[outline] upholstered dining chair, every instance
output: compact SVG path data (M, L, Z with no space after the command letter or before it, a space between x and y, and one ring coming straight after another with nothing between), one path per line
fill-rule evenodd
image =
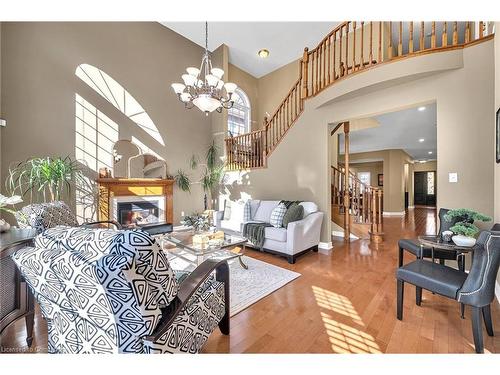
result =
M416 286L455 300L471 307L472 328L476 353L482 353L484 349L482 333L482 320L484 319L486 330L489 336L494 336L492 323L490 303L495 299L495 284L500 262L500 232L494 232L482 231L474 248L471 270L468 274L460 270L426 260L418 259L398 268L396 272L397 284L397 319L403 320L403 312L404 283L409 283Z
M400 268L403 264L404 250L412 254L418 258L432 258L432 249L425 247L422 248L418 240L419 239L400 239L398 242L399 249L398 264ZM458 263L458 268L463 271L465 266L464 257L456 252L436 249L434 251L434 258L439 259L441 264L444 264L444 260L456 260ZM443 217L448 213L449 209L441 208L438 213L439 221L439 229L437 233L440 236L443 232L449 230L455 223L455 219L448 223Z
M229 334L229 270L226 260L213 258L204 262L181 282L176 279L164 252L149 234L140 230L117 230L59 226L46 230L35 238L35 247L26 247L15 252L12 257L33 292L48 326L48 353L197 353L218 325L223 334Z
M61 200L48 203L36 203L25 206L19 211L15 213L15 217L20 228L34 228L38 234L43 232L45 230L59 225L63 225L75 227L80 225L78 222L76 217L67 204ZM110 224L119 229L121 229L121 225L115 221L109 220L102 221L93 221L80 224L83 226L98 226L104 224Z

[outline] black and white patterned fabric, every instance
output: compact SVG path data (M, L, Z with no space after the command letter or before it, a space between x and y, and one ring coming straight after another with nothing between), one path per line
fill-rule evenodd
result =
M52 228L59 225L73 226L77 226L79 225L75 216L67 204L61 200L49 203L41 203L31 204L22 208L22 209L15 214L16 219L20 228L34 228L39 233L43 232L46 229Z
M132 353L155 352L167 353L186 352L193 353L199 351L211 332L223 316L224 296L220 295L221 285L213 279L207 280L205 290L198 290L170 327L177 332L175 339L171 338L162 343L145 343L143 337L152 334L161 321L162 310L174 300L178 291L178 283L165 255L151 236L145 232L132 230L118 231L103 229L55 227L36 237L35 247L18 250L12 257L32 290L47 321L49 333L49 353Z
M277 207L272 210L270 220L270 224L275 227L278 228L282 227L283 223L283 219L287 211L287 207L284 203L280 203Z
M247 222L251 221L252 217L251 212L251 200L247 200L244 205L243 216L243 222Z

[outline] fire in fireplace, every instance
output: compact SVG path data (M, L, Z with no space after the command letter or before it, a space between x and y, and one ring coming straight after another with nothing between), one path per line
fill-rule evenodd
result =
M135 226L143 224L148 224L160 222L160 211L158 201L137 201L135 202L118 202L117 209L117 221L124 226Z

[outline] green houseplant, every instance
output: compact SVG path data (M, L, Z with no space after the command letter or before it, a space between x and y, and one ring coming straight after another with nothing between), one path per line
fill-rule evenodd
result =
M5 183L6 188L9 193L23 197L29 196L31 202L35 200L46 202L57 201L70 194L72 188L83 176L77 161L68 157L55 157L33 158L19 163L9 169L9 174Z
M450 222L454 221L455 223L450 229L455 235L451 238L455 244L459 246L473 246L476 241L476 237L479 232L479 228L473 223L476 221L489 222L491 218L473 210L463 208L450 210L444 217L446 221Z
M205 153L204 163L200 163L198 156L193 155L190 160L190 167L192 171L199 167L203 168L202 176L200 180L195 182L192 182L188 174L182 170L178 170L174 178L179 188L184 191L190 192L191 185L197 183L201 184L204 191L204 204L205 210L211 208L211 203L212 199L208 199L215 194L215 190L219 187L224 176L225 163L222 162L218 156L220 151L213 141Z

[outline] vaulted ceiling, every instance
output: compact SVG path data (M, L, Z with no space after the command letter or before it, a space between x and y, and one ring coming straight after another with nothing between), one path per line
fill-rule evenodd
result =
M301 57L305 47L314 48L340 22L210 22L208 46L211 52L222 44L226 44L229 48L229 62L254 76L258 78L271 72ZM204 47L205 43L205 22L160 22L165 26ZM266 59L260 58L257 54L260 49L267 49L270 53Z

